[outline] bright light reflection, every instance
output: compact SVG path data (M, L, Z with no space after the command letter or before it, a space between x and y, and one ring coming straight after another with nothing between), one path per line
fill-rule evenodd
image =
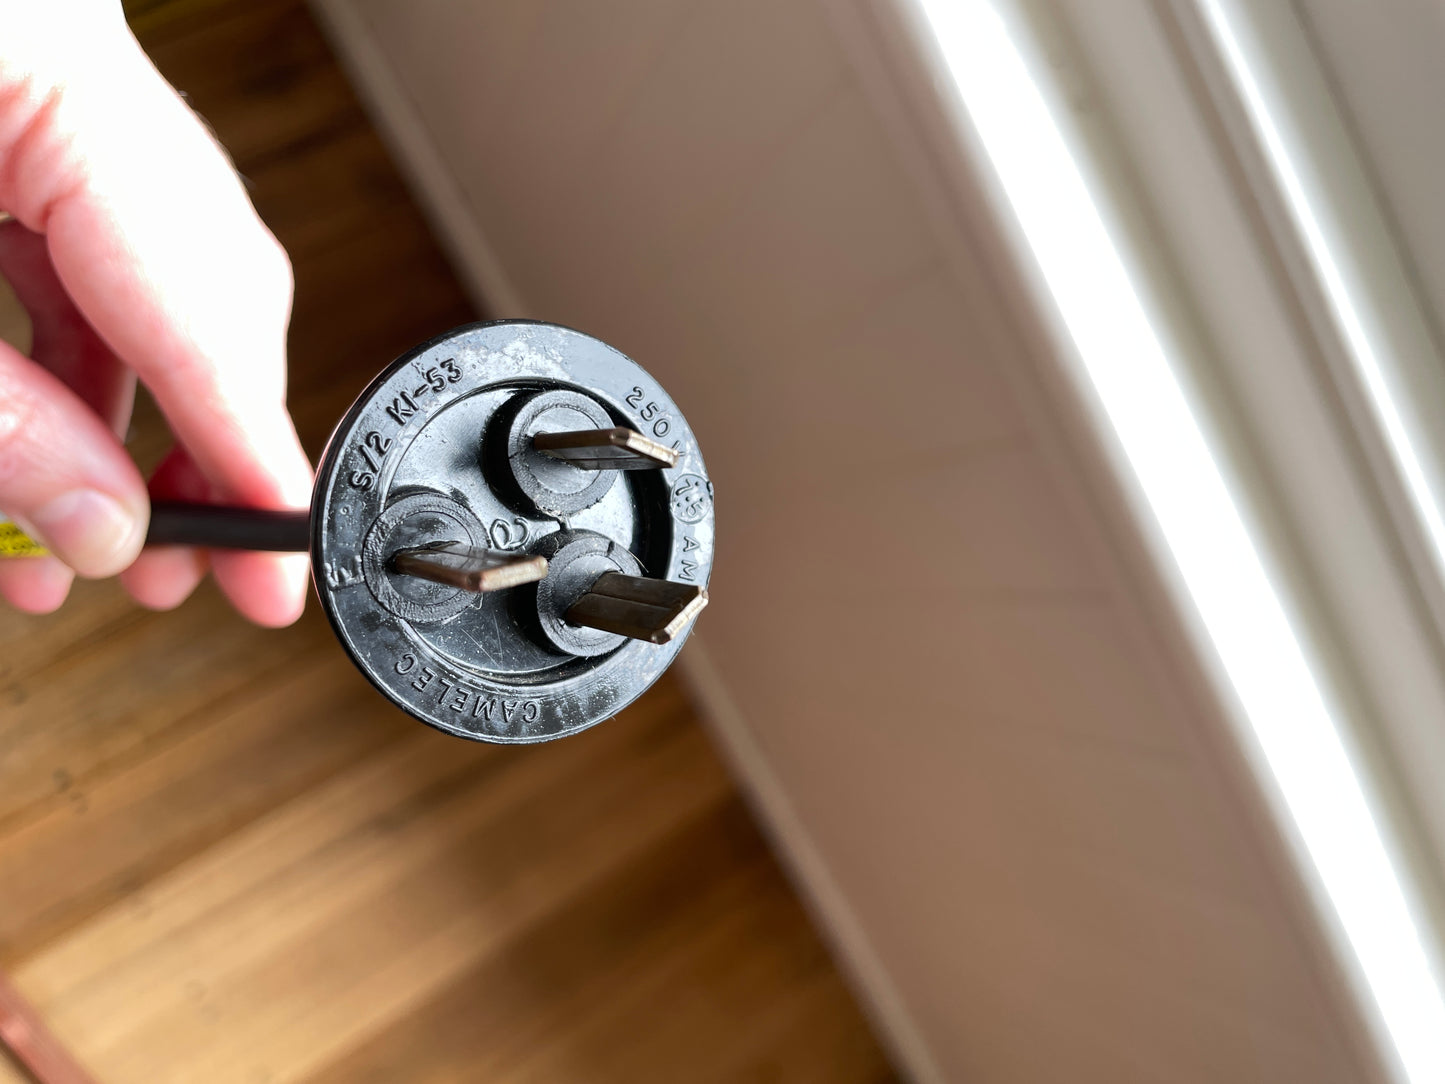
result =
M1437 563L1445 570L1445 521L1425 469L1385 375L1385 370L1310 196L1264 94L1222 7L1211 0L1201 0L1201 7L1211 27L1252 120L1299 231L1304 240L1382 429L1412 502L1432 542Z
M937 36L945 61L1089 376L1143 490L1353 950L1410 1079L1421 1084L1445 1081L1445 1003L1428 962L1413 916L1339 732L1236 506L1068 146L998 12L983 0L916 0Z

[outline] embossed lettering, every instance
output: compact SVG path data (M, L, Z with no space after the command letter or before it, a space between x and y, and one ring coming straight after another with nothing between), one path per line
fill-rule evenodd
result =
M375 431L371 431L366 434L364 439L358 447L359 453L373 472L380 472L380 462L393 443L389 438L385 438Z
M454 695L447 705L454 712L461 712L465 710L469 698L471 694L471 690L458 686Z
M681 567L678 575L681 580L695 581L695 573L697 568L697 564L682 558L681 563Z
M416 413L417 407L410 395L403 391L399 396L393 399L391 405L386 408L386 412L398 425L402 424Z
M523 710L523 720L529 723L536 722L540 716L540 705L534 701L525 703Z
M683 549L685 553L699 548L699 543L692 536L684 535L682 538Z
M361 558L358 554L342 563L325 562L324 567L326 581L331 588L339 589L355 585L362 580Z
M403 675L408 673L413 669L416 664L416 658L412 653L407 653L402 655L395 665L396 672Z
M485 722L490 722L496 706L496 701L490 698L483 700L479 694L477 698L475 707L472 714L474 718L482 718Z
M526 542L530 534L528 524L519 517L514 517L510 522L501 518L494 520L488 531L488 536L491 547L495 549L508 549L523 546Z
M411 687L419 691L424 691L436 676L435 672L428 667L422 666L421 676L411 683Z
M697 523L705 518L711 505L711 487L700 475L686 474L676 480L671 495L671 508L675 517L685 523Z

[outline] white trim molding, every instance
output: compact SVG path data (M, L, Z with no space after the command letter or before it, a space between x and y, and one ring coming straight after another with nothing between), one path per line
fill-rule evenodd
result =
M1395 1078L1419 1082L1445 1077L1445 1000L1441 996L1440 785L1445 773L1441 654L1431 612L1440 579L1411 561L1437 540L1437 452L1445 377L1412 286L1350 149L1324 82L1308 69L1307 43L1284 8L1183 0L1173 5L1007 3L919 4L941 47L936 64L954 77L965 153L992 173L996 222L1036 303L1057 321L1058 357L1075 359L1075 388L1106 441L1118 441L1119 483L1136 491L1143 521L1157 522L1156 555L1182 615L1197 614L1198 651L1318 917L1338 972L1366 1021L1378 1063ZM1267 47L1252 39L1252 70L1277 62L1290 76L1290 139L1260 119L1265 91L1249 82L1239 40L1227 37L1221 5L1238 18L1273 23ZM995 68L1012 54L1042 98L1037 102ZM1031 145L1028 133L1046 126L1059 147ZM1382 447L1393 457L1394 475L1380 472ZM1313 188L1287 167L1306 162ZM1355 523L1342 548L1341 516ZM1215 37L1200 38L1201 15Z
M637 357L673 390L704 442L720 493L717 593L687 673L740 777L900 1063L916 1080L991 1079L1427 1081L1445 1078L1445 579L1444 575L1445 377L1428 300L1299 10L1328 0L1262 5L1226 0L786 0L503 3L313 0L473 292L492 311L581 325ZM798 543L785 577L759 553L782 538ZM889 438L854 450L834 438L847 425ZM863 558L908 575L858 577Z

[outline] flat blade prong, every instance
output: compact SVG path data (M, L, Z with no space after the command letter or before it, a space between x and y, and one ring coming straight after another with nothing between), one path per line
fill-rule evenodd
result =
M510 553L472 546L459 542L441 542L426 546L401 549L392 555L389 564L395 572L478 593L487 593L541 580L546 576L548 565L544 557Z
M670 468L677 463L678 452L654 441L629 428L615 427L605 429L583 430L535 434L532 439L534 449L550 457L565 461L571 465L585 470L626 470Z
M598 629L655 644L665 644L680 635L707 604L708 598L705 588L659 579L629 576L619 573L605 573L596 580L588 591L566 611L565 619L570 623Z

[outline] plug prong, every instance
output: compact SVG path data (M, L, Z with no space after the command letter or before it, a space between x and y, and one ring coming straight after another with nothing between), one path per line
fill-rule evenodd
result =
M394 572L477 593L484 593L501 590L540 580L547 576L548 564L544 557L510 553L472 546L460 542L444 541L423 546L400 549L391 556L389 563Z
M550 457L564 461L575 467L588 470L628 470L669 468L677 464L678 452L656 442L629 428L614 427L602 429L536 433L532 439L533 449Z
M656 644L665 644L680 634L707 604L708 598L705 588L659 579L639 577L609 572L600 576L583 596L566 611L565 619L568 623L597 629Z

